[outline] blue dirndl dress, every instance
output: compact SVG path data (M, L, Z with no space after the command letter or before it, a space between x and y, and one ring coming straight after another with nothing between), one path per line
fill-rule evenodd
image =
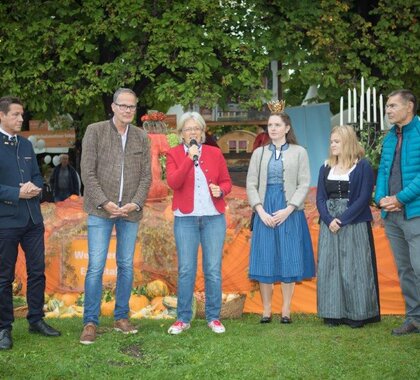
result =
M312 244L307 222L303 210L294 210L282 225L272 228L265 225L256 212L251 243L249 278L264 283L284 282L288 283L295 282L315 277L315 265ZM273 153L268 165L267 186L263 207L268 214L287 207L283 185L283 164L280 156L276 159L275 148L272 144L269 148ZM287 143L281 150L288 149Z

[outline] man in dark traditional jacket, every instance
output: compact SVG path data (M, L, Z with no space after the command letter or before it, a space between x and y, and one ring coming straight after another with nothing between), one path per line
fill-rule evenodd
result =
M25 254L27 273L27 291L29 331L47 336L60 336L59 332L44 322L44 318L45 265L44 226L40 206L40 198L43 182L31 142L17 134L21 130L23 119L23 105L18 98L8 96L0 99L0 244L0 349L11 349L13 344L11 333L13 320L13 303L12 284L14 280L19 243Z

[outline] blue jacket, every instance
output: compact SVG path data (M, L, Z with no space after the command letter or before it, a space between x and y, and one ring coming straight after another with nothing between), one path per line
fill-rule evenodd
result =
M341 226L369 221L373 220L370 205L374 182L374 177L373 170L370 164L366 159L362 159L357 163L355 169L349 174L349 198L348 207L344 213L338 218L341 222ZM328 199L325 183L330 167L323 165L320 169L319 173L317 191L316 204L322 221L328 226L334 218L329 214L326 203Z
M420 216L420 118L416 115L409 124L405 125L402 129L401 162L402 190L396 194L397 200L404 205L405 218L410 219ZM379 205L380 200L384 197L393 194L389 194L389 179L398 138L397 139L396 130L397 126L394 125L384 139L380 163L378 171L375 198L375 202ZM386 218L387 212L382 209L382 217Z
M36 197L27 200L19 198L20 183L24 183L30 181L40 188L43 188L43 178L40 172L34 151L31 142L25 138L17 136L17 145L11 145L8 141L8 136L0 132L0 228L14 228L27 226L30 217L35 225L43 221L40 206L40 197Z

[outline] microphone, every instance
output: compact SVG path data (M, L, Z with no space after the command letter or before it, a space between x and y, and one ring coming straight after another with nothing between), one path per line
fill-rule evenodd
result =
M198 167L198 155L194 155L193 158L194 166ZM190 142L190 147L192 147L194 145L198 147L198 144L196 140L195 139L191 139Z

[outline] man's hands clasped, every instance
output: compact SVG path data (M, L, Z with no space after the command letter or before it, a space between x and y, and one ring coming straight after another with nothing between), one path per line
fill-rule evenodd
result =
M381 208L388 212L397 212L402 210L403 205L400 203L395 195L391 196L386 196L380 200L379 205Z
M134 203L130 203L123 205L125 206L120 207L116 204L113 202L109 202L103 206L103 209L109 213L111 218L123 217L127 217L130 212L138 210L137 209L137 205Z
M19 198L22 199L30 199L36 197L41 193L42 189L33 184L33 183L29 181L25 183L20 183Z

